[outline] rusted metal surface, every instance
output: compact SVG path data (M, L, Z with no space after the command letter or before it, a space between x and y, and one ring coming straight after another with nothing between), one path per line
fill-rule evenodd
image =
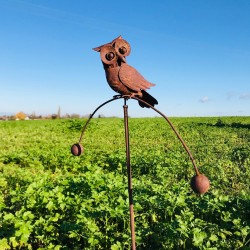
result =
M83 153L84 149L82 145L79 143L75 143L77 144L72 145L71 149L71 153L75 156L79 156Z
M164 118L168 123L172 129L183 146L189 156L193 166L196 173L196 175L198 175L200 174L196 165L194 158L191 153L187 145L178 132L172 123L169 119L169 118L165 116L162 112L157 109L149 104L150 103L146 103L146 105L147 105L154 110ZM133 99L139 100L138 98L136 97L130 97ZM140 100L142 102L146 102L144 100Z
M126 154L127 175L128 181L128 190L129 200L130 220L131 237L132 245L132 250L135 250L136 248L135 234L134 219L133 201L132 190L132 174L130 160L130 150L129 135L128 116L128 107L126 104L126 98L124 98L124 107L123 105L124 113L124 122L125 134Z
M192 177L191 182L191 187L195 193L199 194L203 194L207 192L210 186L210 184L209 180L205 175L199 174L200 175L196 175Z
M169 119L160 111L153 106L159 103L156 99L146 92L146 90L155 85L149 82L135 69L126 63L126 56L130 55L131 49L130 44L120 36L111 42L94 48L95 51L100 52L101 59L105 70L107 82L113 90L120 94L115 96L111 99L103 103L95 109L83 127L79 141L71 147L72 154L76 156L80 156L84 149L81 143L85 131L90 121L98 110L105 105L113 101L120 99L124 99L124 106L123 104L124 116L125 142L126 146L126 163L127 167L128 189L129 203L131 236L132 245L131 243L132 250L136 249L135 229L133 203L132 182L132 174L130 160L130 147L129 136L128 113L127 99L132 99L137 100L140 106L143 107L151 108L163 117L168 123L183 146L189 156L194 168L196 174L191 181L191 186L194 191L199 194L202 194L208 191L210 184L208 178L204 175L200 174L196 165L193 157L188 147Z
M124 111L124 123L125 133L126 155L126 159L128 183L129 208L130 212L130 225L132 246L132 250L136 249L135 225L134 220L133 201L132 186L132 174L130 160L130 147L129 136L128 113L128 107L127 103L126 103L128 99L133 99L142 102L150 108L152 109L162 116L168 123L174 132L186 151L189 156L194 168L196 175L192 178L191 182L191 186L194 191L199 194L203 194L208 191L209 187L210 187L209 180L206 176L200 174L196 165L194 158L191 153L187 145L182 138L170 120L160 111L150 104L136 96L126 95L118 95L107 101L98 106L94 111L89 117L89 118L83 127L80 138L78 143L73 145L74 150L72 150L72 154L77 156L79 151L82 152L84 147L80 144L83 138L84 133L90 121L93 117L96 112L102 107L111 102L120 99L124 99L124 103L123 107Z
M155 85L147 80L134 68L126 63L126 56L130 55L131 49L129 43L120 36L111 42L92 49L100 53L102 63L106 74L106 78L109 85L114 91L122 95L137 96L140 100L144 100L152 106L158 104L158 101L145 91ZM139 106L150 108L143 102L139 102Z

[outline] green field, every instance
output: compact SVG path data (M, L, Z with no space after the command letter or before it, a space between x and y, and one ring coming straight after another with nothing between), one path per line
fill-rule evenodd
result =
M130 237L125 148L123 118L93 118L90 123L83 138L84 154L79 157L71 156L70 146L78 141L85 119L69 120L5 121L0 122L0 249L113 249L130 249ZM137 249L155 250L160 249L198 249L223 250L250 249L250 117L223 117L219 118L174 118L170 119L188 146L194 157L200 172L209 177L211 184L209 192L202 196L195 195L190 187L190 179L195 173L187 153L167 123L163 118L129 118L131 160L133 180L136 240Z

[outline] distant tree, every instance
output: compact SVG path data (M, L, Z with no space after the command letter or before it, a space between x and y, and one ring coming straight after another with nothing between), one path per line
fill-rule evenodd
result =
M21 112L20 112L16 114L15 117L15 118L20 120L24 120L27 116L25 113Z
M35 112L32 112L31 116L30 114L29 117L31 119L36 119L36 115Z
M70 118L70 114L66 113L63 117L64 118Z
M16 116L14 115L9 116L5 117L8 119L6 120L15 120L16 118Z
M84 118L89 118L90 116L90 114L85 114L81 117Z
M80 118L80 115L75 113L73 113L72 115L71 113L71 118L77 119L75 118Z
M52 119L56 119L57 118L57 114L52 114L51 117Z

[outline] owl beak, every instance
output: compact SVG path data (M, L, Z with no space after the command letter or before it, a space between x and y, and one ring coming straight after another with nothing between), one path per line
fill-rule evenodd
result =
M123 62L126 63L126 58L123 56L119 55L119 59Z

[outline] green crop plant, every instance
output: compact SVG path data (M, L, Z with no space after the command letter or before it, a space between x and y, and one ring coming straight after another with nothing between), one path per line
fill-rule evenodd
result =
M0 121L0 249L113 249L130 249L130 237L124 139L123 118L94 118L86 131L84 139L84 153L79 157L72 156L70 149L86 120L80 119L72 120ZM249 215L250 199L250 135L249 131L250 117L230 117L212 118L172 118L171 120L188 145L201 172L210 177L211 189L204 195L199 196L193 192L190 186L190 180L193 175L193 170L187 155L173 133L162 118L130 118L130 141L137 249L204 249L209 250L250 249L250 219Z

